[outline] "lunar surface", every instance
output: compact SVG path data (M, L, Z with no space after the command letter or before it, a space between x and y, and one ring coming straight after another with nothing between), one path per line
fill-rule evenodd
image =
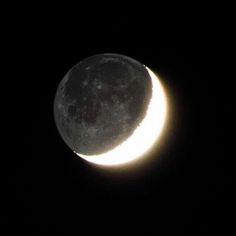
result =
M54 103L54 114L56 125L61 136L68 146L77 154L88 161L105 165L121 164L140 156L156 139L159 134L164 123L166 112L166 102L164 92L160 83L154 73L142 64L133 59L126 56L115 54L100 54L85 59L72 67L64 77L58 87ZM136 143L132 141L136 138Z

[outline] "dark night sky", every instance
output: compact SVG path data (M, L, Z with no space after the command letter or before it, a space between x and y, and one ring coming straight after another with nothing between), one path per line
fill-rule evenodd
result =
M181 17L176 16L157 19L156 15L120 13L102 16L96 15L87 19L83 16L65 20L61 14L50 15L50 11L44 14L29 13L29 17L21 17L9 29L11 55L9 61L16 92L14 111L19 117L14 123L15 141L4 155L7 162L4 168L4 203L2 223L10 230L27 230L33 235L56 235L60 232L82 234L83 230L90 232L95 229L97 235L102 234L113 235L113 232L119 232L123 235L140 232L144 235L163 232L181 232L191 236L193 231L198 233L223 231L231 229L232 220L230 216L233 202L232 157L229 148L231 140L228 129L231 125L229 117L232 110L233 99L231 94L233 79L229 71L231 67L229 60L232 40L230 30L230 19L223 21L217 12L193 13L189 12ZM152 150L149 160L140 162L132 167L116 169L105 169L96 167L76 157L63 142L56 129L53 116L53 101L58 84L67 71L79 61L94 54L106 52L124 54L144 63L160 76L169 94L171 102L171 118L159 148Z

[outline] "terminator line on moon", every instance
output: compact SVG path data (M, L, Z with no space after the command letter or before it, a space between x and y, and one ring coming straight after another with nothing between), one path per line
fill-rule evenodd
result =
M129 162L142 156L145 152L149 150L159 137L165 123L167 112L167 100L162 85L154 73L144 65L129 57L117 54L99 54L85 59L77 64L67 73L58 86L54 103L54 116L57 128L61 136L67 145L78 155L87 161L102 165L116 165Z

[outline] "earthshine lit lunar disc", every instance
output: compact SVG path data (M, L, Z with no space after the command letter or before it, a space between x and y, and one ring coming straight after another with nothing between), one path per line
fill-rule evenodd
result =
M118 146L108 152L97 155L85 155L78 153L74 152L87 161L100 165L104 165L108 166L124 164L141 157L142 155L150 149L160 136L162 130L166 119L167 113L167 101L165 93L161 84L157 77L150 69L146 67L151 78L152 82L152 97L149 104L145 117L139 125L131 136Z

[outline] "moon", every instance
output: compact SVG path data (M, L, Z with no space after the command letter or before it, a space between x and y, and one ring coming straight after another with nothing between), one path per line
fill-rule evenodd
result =
M119 165L127 163L137 159L143 156L153 145L159 137L163 129L166 120L167 112L167 99L162 85L157 76L147 67L146 68L151 78L152 84L152 97L148 106L147 112L145 117L139 125L134 132L131 137L130 137L118 146L111 150L105 153L98 155L85 155L78 153L74 152L82 158L87 161L95 164L108 166Z
M98 165L113 166L125 164L141 158L150 149L160 136L166 121L167 111L167 99L162 84L155 74L147 67L141 63L129 57L123 55L107 53L108 54L99 54L86 58L78 63L68 71L58 86L54 102L54 117L57 129L62 138L72 151L85 160Z

